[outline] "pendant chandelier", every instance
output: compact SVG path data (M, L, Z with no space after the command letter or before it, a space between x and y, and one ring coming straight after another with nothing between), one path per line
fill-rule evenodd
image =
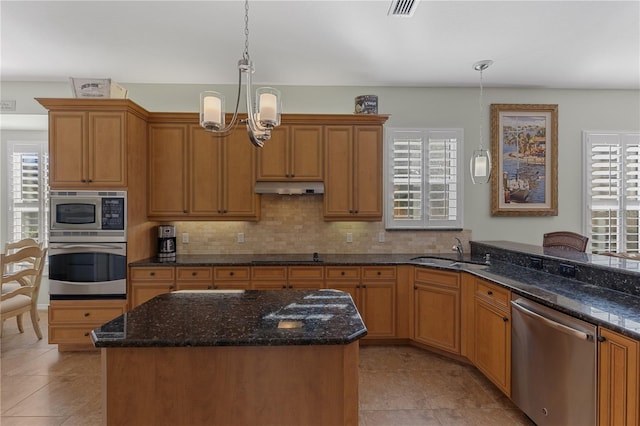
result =
M493 60L483 60L473 64L473 69L480 72L480 93L479 97L480 119L480 139L479 148L473 152L470 163L471 177L473 184L483 184L489 182L491 174L491 157L489 151L483 147L483 127L484 117L483 94L483 85L482 74L489 66L493 64Z
M200 96L200 124L205 130L217 133L228 133L238 122L238 109L240 102L243 75L246 75L246 102L247 118L240 121L246 124L250 142L261 148L271 135L271 130L280 124L281 108L281 98L279 90L269 87L263 87L256 90L256 104L253 103L252 96L251 74L255 71L249 55L249 9L248 0L245 0L245 47L242 57L238 62L238 86L237 97L234 114L229 124L225 126L225 96L218 92L209 91L202 92Z

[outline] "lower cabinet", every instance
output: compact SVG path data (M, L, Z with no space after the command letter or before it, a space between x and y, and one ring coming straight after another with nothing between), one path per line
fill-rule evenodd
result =
M326 267L326 287L350 293L362 317L369 334L364 339L385 338L397 338L397 312L396 267L379 267L369 266L359 267L353 266L339 267Z
M460 273L442 271L434 269L415 268L414 283L414 332L413 339L418 342L456 354L460 354Z
M599 353L598 378L599 422L599 426L625 426L638 425L640 421L640 381L639 377L640 371L640 342L604 328L600 327L598 349Z
M510 301L510 291L484 280L475 278L475 294L473 303L474 315L474 326L473 330L474 352L472 361L478 369L509 397L511 393L511 324Z
M48 315L49 321L48 337L49 344L58 344L60 351L71 349L92 349L93 345L90 336L92 330L121 315L126 311L126 300L120 299L111 299L107 300L54 300L50 302Z
M130 268L130 280L129 295L130 309L134 308L158 295L170 292L176 290L175 277L175 267L170 266L164 267L134 267Z

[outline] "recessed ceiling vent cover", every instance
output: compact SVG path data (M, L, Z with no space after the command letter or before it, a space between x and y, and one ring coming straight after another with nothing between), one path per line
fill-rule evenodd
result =
M393 16L404 17L411 17L414 13L417 6L419 0L392 0L392 2L387 15Z

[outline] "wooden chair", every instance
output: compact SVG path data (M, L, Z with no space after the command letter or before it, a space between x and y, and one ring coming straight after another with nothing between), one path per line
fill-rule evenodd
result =
M543 237L543 247L562 247L583 252L585 252L589 238L573 232L565 231L559 231L557 232L545 233Z
M42 334L38 324L37 302L45 261L47 250L36 246L23 248L12 254L6 255L0 255L0 271L14 270L14 272L7 273L3 272L1 281L2 289L0 297L0 337L2 333L2 326L7 318L16 317L19 331L23 333L22 315L29 311L33 326L38 339L42 339ZM18 268L8 268L15 264L27 265L26 267ZM30 263L33 258L33 264Z
M23 248L30 247L35 247L42 248L42 243L38 243L36 240L29 238L23 239L15 242L11 242L5 243L5 247L4 254L7 255L13 254ZM23 260L26 262L30 262L33 266L35 259L32 258ZM10 270L3 270L3 273L10 273Z

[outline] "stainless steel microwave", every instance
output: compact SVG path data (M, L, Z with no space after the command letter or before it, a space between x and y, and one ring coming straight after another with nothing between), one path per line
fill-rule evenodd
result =
M127 200L126 191L50 191L50 215L49 238L51 242L126 242Z

